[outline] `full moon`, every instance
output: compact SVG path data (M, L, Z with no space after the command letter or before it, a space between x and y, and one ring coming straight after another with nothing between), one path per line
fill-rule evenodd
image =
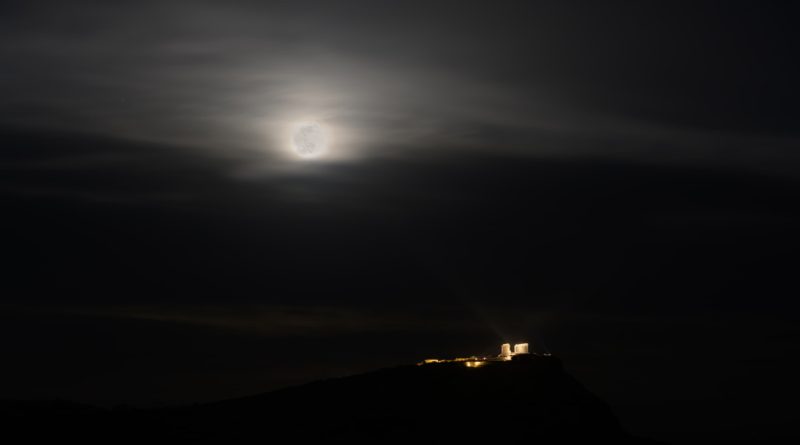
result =
M326 145L325 133L320 125L316 123L304 123L297 126L294 131L292 136L292 140L296 153L302 157L313 157L321 155L325 151Z

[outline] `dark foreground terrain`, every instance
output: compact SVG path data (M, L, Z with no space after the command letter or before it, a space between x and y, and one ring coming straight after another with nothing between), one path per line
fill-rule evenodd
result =
M389 368L350 377L327 380L250 397L207 404L156 410L120 409L108 410L66 402L5 402L2 406L5 434L23 435L28 439L77 439L84 442L126 443L167 440L174 443L220 443L283 440L345 440L349 442L464 441L493 440L516 443L574 443L603 440L612 443L650 443L624 433L607 404L593 395L563 370L560 361L551 357L531 357L527 360L488 364L472 369L459 362Z

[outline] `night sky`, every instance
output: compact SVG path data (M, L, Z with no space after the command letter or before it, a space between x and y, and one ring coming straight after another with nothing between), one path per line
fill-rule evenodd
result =
M500 343L524 341L560 357L573 375L610 404L628 431L667 440L742 440L797 433L800 362L800 224L800 6L779 2L415 2L267 2L219 2L10 1L0 5L0 255L0 399L68 399L111 406L122 402L140 406L215 400L253 394L289 385L438 357L497 353ZM290 141L294 124L315 121L326 133L328 151L315 158L298 157Z

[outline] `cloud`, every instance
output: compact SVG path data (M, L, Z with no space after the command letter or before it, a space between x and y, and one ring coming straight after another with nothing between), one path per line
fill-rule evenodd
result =
M460 307L434 306L412 310L393 307L371 308L362 305L355 307L346 305L324 306L304 306L257 304L218 304L187 303L183 304L85 305L78 304L62 305L47 304L33 307L21 305L8 305L3 307L11 313L70 316L154 322L243 333L269 337L312 337L338 335L406 333L454 333L475 331L475 320Z
M792 180L727 170L579 157L516 157L479 150L456 152L441 149L424 157L373 160L316 167L316 171L275 171L243 181L231 175L243 167L235 160L224 161L194 148L52 132L4 133L7 149L1 153L0 191L7 202L4 224L11 237L5 248L16 259L6 283L8 299L46 301L66 297L79 301L100 302L111 292L116 300L131 303L211 301L330 304L330 289L337 289L336 303L386 301L420 302L431 298L459 302L495 300L534 302L538 310L566 304L589 308L608 298L639 302L642 292L653 297L646 306L662 304L657 296L692 306L703 302L702 295L723 296L730 288L771 289L793 286L787 264L769 256L774 245L790 249L797 243L792 228L798 191ZM740 283L721 281L735 270ZM649 277L634 284L630 276Z
M791 149L797 142L790 105L799 95L784 66L755 76L772 79L752 87L746 81L750 62L773 68L788 47L777 28L764 29L744 15L729 22L709 23L707 29L688 28L686 36L637 26L638 22L680 27L692 18L668 7L619 11L616 6L594 7L593 13L616 24L611 33L603 20L586 20L571 8L551 5L497 5L489 15L478 6L437 4L389 6L357 2L335 7L325 3L267 5L251 2L215 3L147 2L110 7L89 1L79 8L17 6L6 18L0 52L7 66L2 79L6 90L0 120L9 123L75 129L205 149L219 158L239 161L238 176L248 178L298 170L287 157L286 129L298 120L318 120L337 136L329 161L419 157L445 147L455 152L468 149L506 153L511 156L604 156L660 162L719 163L786 171L786 161L797 162ZM706 34L731 36L728 46L717 49ZM760 37L743 42L737 37L743 27ZM701 49L715 52L721 60L697 57ZM638 19L624 22L622 12Z

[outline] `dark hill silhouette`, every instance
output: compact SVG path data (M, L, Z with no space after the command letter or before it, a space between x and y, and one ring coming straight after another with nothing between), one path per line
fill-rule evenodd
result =
M569 443L604 440L614 443L647 443L625 433L607 405L565 372L557 358L532 356L525 360L493 363L477 368L466 367L463 363L444 363L419 366L400 366L348 377L325 380L250 397L207 404L158 410L102 410L76 405L72 409L44 407L38 412L29 408L18 412L5 405L3 418L17 418L16 426L42 422L67 434L86 440L112 438L116 442L137 442L142 440L167 439L173 442L216 443L274 440L288 435L292 441L345 440L349 442L465 441L490 440L517 443ZM45 428L27 430L34 436L53 433Z

